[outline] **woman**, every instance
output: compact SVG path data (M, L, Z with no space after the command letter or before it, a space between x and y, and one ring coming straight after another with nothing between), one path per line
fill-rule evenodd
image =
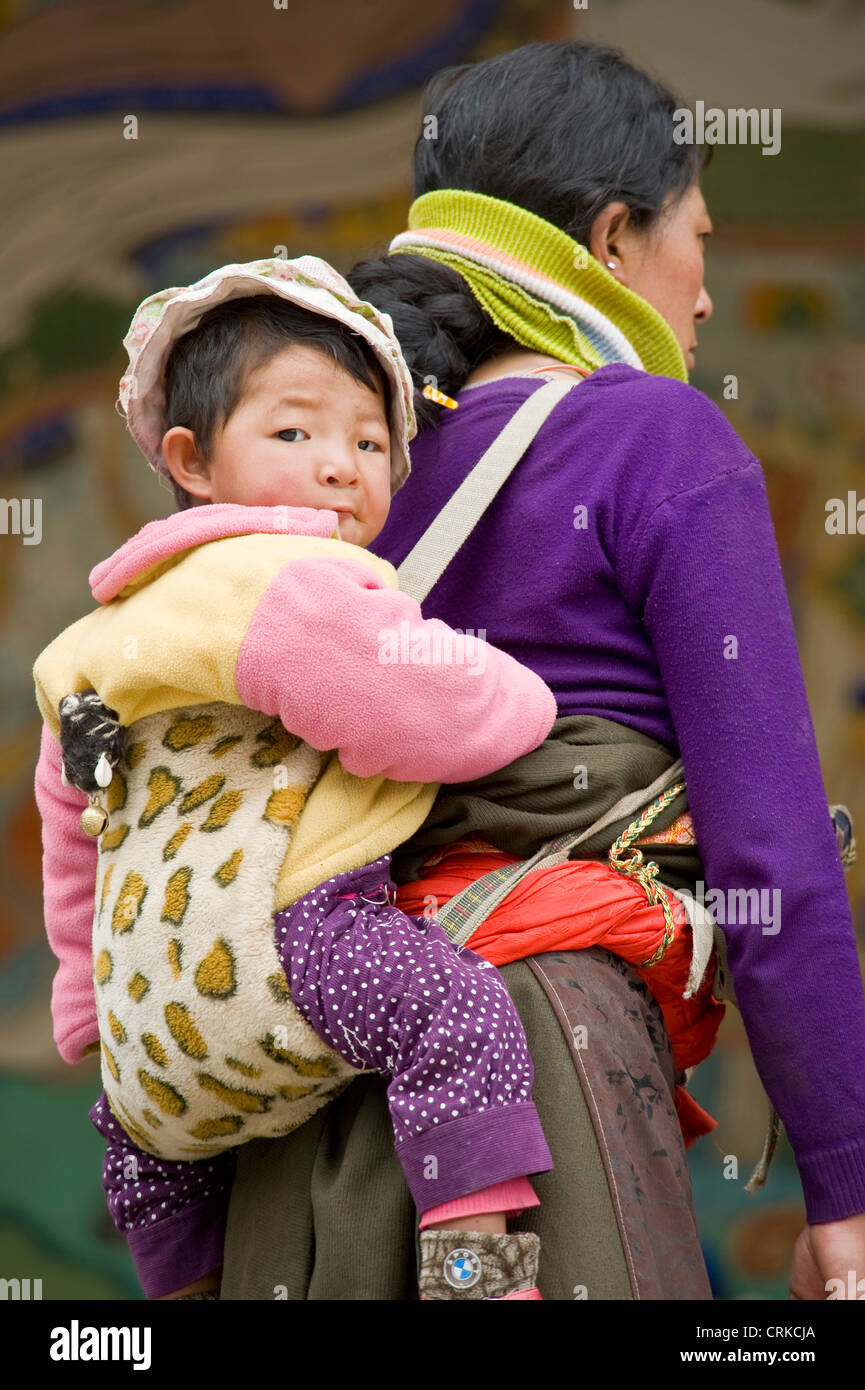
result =
M393 863L408 896L433 851L481 828L484 842L524 856L577 820L574 731L590 746L613 735L683 757L690 813L707 885L734 904L724 923L729 964L758 1071L789 1135L802 1180L808 1221L794 1252L790 1291L798 1298L825 1298L826 1280L865 1269L865 1006L851 923L760 467L712 403L684 383L712 303L703 286L703 245L712 228L699 186L700 152L671 141L675 98L612 51L583 43L540 43L437 77L424 98L424 135L417 141L411 225L383 260L363 263L349 276L356 291L390 314L415 378L458 402L455 412L418 396L422 432L412 451L412 471L374 548L398 565L521 402L569 365L587 379L566 396L425 602L424 615L477 631L538 671L556 692L560 718L547 749L554 787L513 814L500 785L443 789L428 822ZM542 1233L542 1292L546 1298L710 1297L696 1240L688 1179L671 1099L675 1078L656 1009L628 968L595 950L508 964L503 972L525 1022L535 1066L535 1095L557 1168L536 1183L542 1206L515 1224ZM313 1125L281 1142L247 1146L240 1158L229 1213L222 1297L411 1298L414 1222L389 1153L383 1083L362 1077ZM635 1084L624 1111L597 1093L598 1077L651 1077L650 1104ZM566 1044L580 998L594 1013L585 1058ZM774 909L749 922L734 907L754 892ZM623 1170L634 1178L629 1210Z

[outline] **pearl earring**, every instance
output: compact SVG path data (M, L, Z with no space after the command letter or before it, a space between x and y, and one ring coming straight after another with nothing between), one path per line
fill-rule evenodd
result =
M607 261L607 266L612 269L615 269L615 262L611 260Z

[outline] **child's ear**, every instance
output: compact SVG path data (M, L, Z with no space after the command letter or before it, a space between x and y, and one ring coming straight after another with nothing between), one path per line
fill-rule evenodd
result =
M176 426L169 429L163 437L161 445L162 455L175 482L193 496L209 501L212 494L209 465L198 450L194 434L189 428Z

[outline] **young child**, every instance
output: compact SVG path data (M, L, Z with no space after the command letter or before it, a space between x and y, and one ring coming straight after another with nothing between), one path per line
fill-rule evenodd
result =
M467 951L455 951L435 921L407 918L390 902L389 851L424 821L439 781L486 774L539 745L555 719L555 699L539 677L477 639L465 644L470 660L386 663L381 648L402 625L426 641L447 631L398 590L392 568L361 550L385 524L391 494L408 475L408 441L414 432L411 382L388 318L357 299L345 281L315 257L226 266L186 289L168 289L143 301L125 341L131 360L119 397L146 459L195 507L147 526L90 574L99 607L61 634L40 656L33 671L45 728L35 790L43 820L46 926L60 965L52 999L58 1047L72 1061L99 1042L105 1091L91 1118L110 1143L103 1177L115 1223L127 1233L145 1293L166 1297L184 1286L182 1255L165 1265L166 1222L192 1268L206 1243L218 1267L232 1148L250 1138L288 1133L366 1068L387 1075L397 1151L425 1225L473 1231L469 1249L454 1235L444 1256L422 1233L420 1281L425 1297L536 1298L537 1236L506 1233L505 1212L538 1201L525 1177L553 1166L531 1098L532 1069L518 1015L496 970ZM60 717L90 734L90 754L60 766ZM60 782L91 794L81 825L100 837L98 849L74 826L84 798Z

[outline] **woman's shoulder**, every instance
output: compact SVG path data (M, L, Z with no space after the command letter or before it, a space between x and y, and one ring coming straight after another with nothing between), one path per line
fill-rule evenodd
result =
M616 363L600 368L583 380L577 380L544 421L525 458L507 484L512 495L555 507L577 487L584 502L593 501L610 526L628 528L633 513L645 516L666 501L698 487L747 470L762 474L757 460L714 401L690 384ZM526 399L552 378L514 374L484 382L459 392L459 409L442 421L438 430L425 432L412 447L412 464L417 480L412 489L412 501L423 495L433 507L445 482L459 483L466 471L466 459L479 459Z
M613 363L597 369L585 379L573 378L573 388L556 407L549 419L550 427L580 429L590 414L593 427L602 430L608 427L620 432L623 424L627 420L629 438L636 433L655 434L671 441L680 439L684 442L697 436L702 441L717 439L753 458L717 404L703 392L688 383L664 376L655 375L622 363ZM511 416L521 403L549 380L567 380L566 374L552 373L550 377L523 375L504 376L473 386L460 393L460 405L467 400L479 407L478 416L492 413Z
M626 412L649 429L662 430L665 435L697 431L703 436L716 436L737 442L742 449L747 449L719 407L706 393L688 383L670 377L653 374L616 362L597 370L582 383L588 389L583 398L587 404L590 398L594 410L616 416ZM576 401L577 391L570 393L567 399Z
M564 398L549 419L555 433L565 443L591 449L593 456L602 458L607 481L640 488L657 503L677 493L713 481L724 474L760 465L713 399L687 382L651 374L623 364L611 364L595 371Z

